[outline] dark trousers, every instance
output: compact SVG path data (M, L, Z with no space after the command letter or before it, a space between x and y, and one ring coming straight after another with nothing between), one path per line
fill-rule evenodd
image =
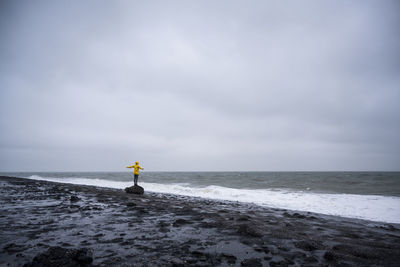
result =
M138 174L134 174L134 185L137 185L139 175Z

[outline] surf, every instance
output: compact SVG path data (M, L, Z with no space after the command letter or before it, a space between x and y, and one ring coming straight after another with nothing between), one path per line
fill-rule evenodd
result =
M193 186L189 183L172 183L168 184L158 183L141 182L140 185L144 187L147 192L170 194L211 199L225 201L235 201L254 204L267 207L317 213L352 218L391 223L400 223L400 197L391 196L369 195L320 193L305 191L281 189L240 189L214 185L204 186ZM96 178L74 177L54 178L56 177L44 177L37 175L32 175L25 178L38 180L104 187L118 189L123 189L133 184L132 181L115 181Z

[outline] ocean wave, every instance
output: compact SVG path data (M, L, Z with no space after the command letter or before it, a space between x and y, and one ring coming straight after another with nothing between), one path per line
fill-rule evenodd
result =
M297 191L261 189L238 189L212 185L205 187L191 187L189 183L171 184L149 183L143 182L141 184L148 192L163 193L220 200L236 201L255 204L269 207L318 213L353 218L392 223L400 223L400 197L371 195L341 194L333 194L315 193L307 191ZM67 177L63 178L43 177L36 175L26 177L32 179L75 184L88 185L111 188L122 189L132 185L132 182L128 182L114 181L102 179L94 179L82 177Z

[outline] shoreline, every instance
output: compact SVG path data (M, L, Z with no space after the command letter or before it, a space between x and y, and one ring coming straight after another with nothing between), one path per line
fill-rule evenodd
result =
M149 182L144 181L140 183L146 188L146 192L187 196L196 198L211 199L219 201L229 201L255 204L263 207L315 213L353 219L367 220L379 223L400 224L400 214L398 209L392 209L400 205L400 195L386 195L370 193L362 194L355 192L348 193L332 191L304 190L273 188L262 188L230 187L214 184L210 184L204 187L190 186L186 187L186 184L172 183L158 184L153 181ZM107 188L122 189L131 185L131 180L118 180L108 179L104 176L87 178L76 176L67 177L66 179L57 176L53 177L31 175L30 177L16 175L18 177L36 180L42 180L63 183L98 186ZM186 177L180 177L184 182ZM5 176L17 177L10 174Z
M66 248L89 248L93 250L93 265L178 266L239 266L251 263L255 266L277 266L300 265L314 266L327 265L396 265L400 259L400 228L398 224L393 224L312 213L264 207L255 204L207 199L157 193L146 193L142 196L126 194L123 190L83 185L78 185L11 177L0 177L2 207L0 211L1 239L0 264L10 264L22 265L30 262L39 253L44 253L49 247L60 246Z

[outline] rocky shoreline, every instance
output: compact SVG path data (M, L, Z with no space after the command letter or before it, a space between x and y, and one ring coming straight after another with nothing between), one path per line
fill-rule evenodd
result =
M400 234L399 225L395 225L307 213L274 209L248 204L216 201L204 199L146 192L142 195L127 194L122 190L40 181L11 177L0 177L0 265L21 266L45 266L44 260L50 258L42 255L54 255L58 253L64 257L71 257L72 266L76 265L125 266L301 266L352 266L357 265L394 266L400 263Z

